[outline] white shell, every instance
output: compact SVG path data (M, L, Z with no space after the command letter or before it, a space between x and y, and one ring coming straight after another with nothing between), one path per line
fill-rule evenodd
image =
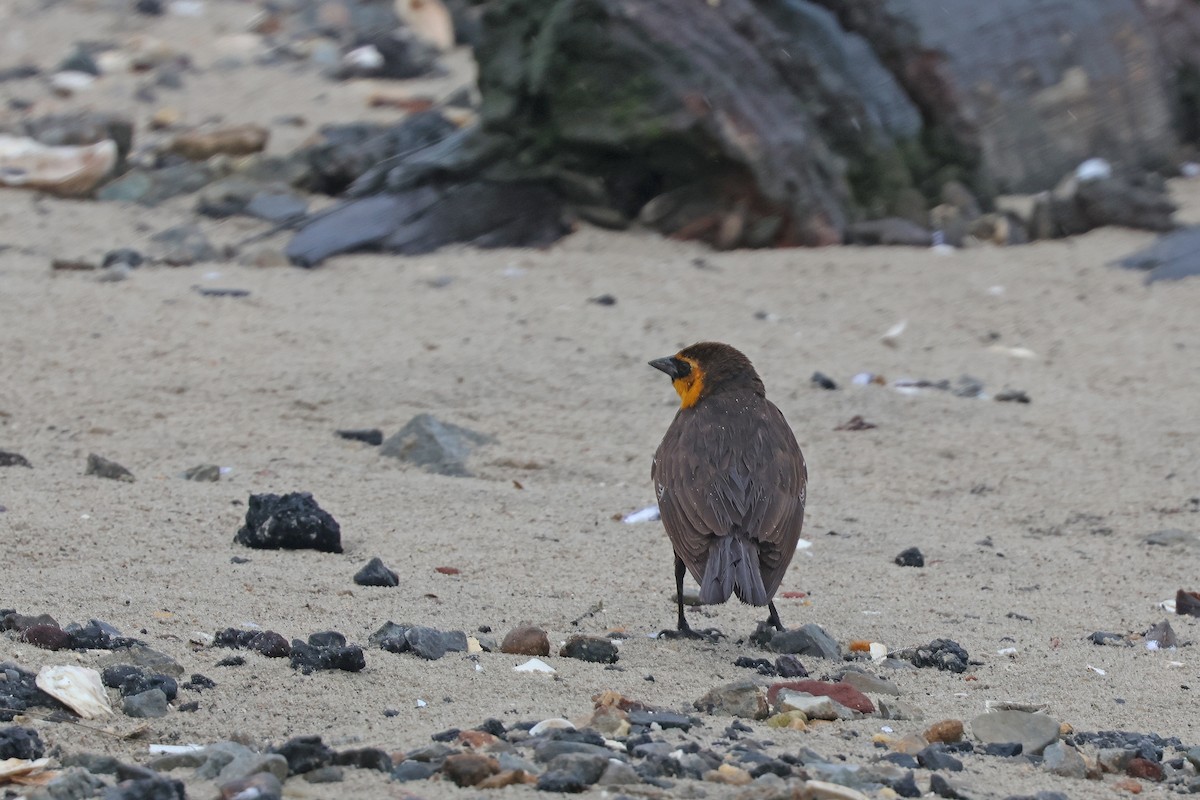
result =
M36 678L36 684L42 691L63 703L84 719L91 719L113 713L99 672L91 668L72 666L44 666L39 672Z
M556 729L564 729L573 730L577 727L568 720L561 718L551 718L542 721L533 726L529 731L531 736L536 736L549 730Z
M118 150L115 142L109 138L88 146L48 146L26 137L0 136L0 185L35 189L68 196L87 194L105 177L112 172L117 160Z
M34 760L15 758L0 760L0 783L14 779L24 777L45 770L50 762L50 758L42 758Z
M881 342L886 345L892 347L896 347L898 343L899 338L903 333L908 325L907 320L901 320L895 324L886 332L880 338Z
M538 658L531 658L526 662L513 668L517 672L530 672L553 673L556 671L550 665Z
M633 524L656 521L660 519L660 513L658 505L656 504L641 509L626 515L622 520L625 524Z
M153 755L183 754L188 753L197 752L205 749L207 745L197 744L175 745L161 744L150 744L148 747L148 752Z
M871 642L869 651L872 660L876 662L882 661L888 656L888 649L885 644L878 642Z

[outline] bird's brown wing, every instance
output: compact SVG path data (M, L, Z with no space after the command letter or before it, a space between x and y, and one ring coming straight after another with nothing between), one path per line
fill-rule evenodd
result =
M800 450L789 427L776 406L757 396L723 407L730 413L680 412L659 449L652 472L663 522L674 548L698 582L702 583L711 536L722 536L740 532L758 545L763 582L769 598L776 591L795 549L802 527L806 473Z

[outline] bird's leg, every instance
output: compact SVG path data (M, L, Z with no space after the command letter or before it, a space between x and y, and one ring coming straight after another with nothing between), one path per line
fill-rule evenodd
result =
M781 621L777 610L772 600L769 604L769 611L768 624L773 625L778 631L782 631L786 630Z
M673 631L665 630L659 633L661 638L680 638L703 639L714 642L724 637L720 631L712 628L697 632L691 628L686 619L684 611L683 594L683 582L686 571L686 564L677 554L675 560L675 575L677 591L677 629Z

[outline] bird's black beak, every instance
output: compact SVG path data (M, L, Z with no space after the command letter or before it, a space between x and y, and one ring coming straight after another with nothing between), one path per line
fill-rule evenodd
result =
M648 362L649 365L665 373L674 380L684 376L690 372L690 367L687 362L683 361L672 356L658 359Z

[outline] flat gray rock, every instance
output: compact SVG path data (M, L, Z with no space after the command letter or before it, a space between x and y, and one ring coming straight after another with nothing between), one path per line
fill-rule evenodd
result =
M416 416L399 431L384 441L380 450L382 455L396 458L421 467L428 471L449 476L466 477L471 475L466 465L469 456L477 447L495 441L492 437L449 423L443 422L430 414L424 413Z
M980 714L971 721L970 728L973 735L983 743L1021 743L1025 754L1039 755L1052 743L1059 738L1060 722L1044 714L1010 710Z

